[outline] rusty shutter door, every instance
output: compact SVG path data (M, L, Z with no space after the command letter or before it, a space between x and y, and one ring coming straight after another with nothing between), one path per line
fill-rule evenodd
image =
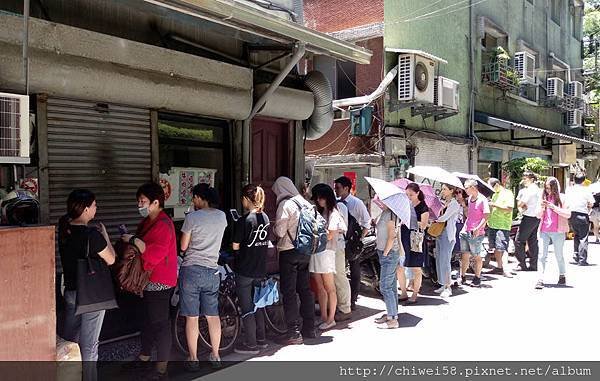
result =
M49 178L50 222L54 224L66 211L66 200L72 189L85 188L96 193L98 208L96 220L104 223L111 237L118 234L118 225L124 223L133 233L141 218L138 213L135 196L138 187L143 183L151 180L151 137L150 110L113 104L53 98L49 98L47 111L48 121L48 156Z

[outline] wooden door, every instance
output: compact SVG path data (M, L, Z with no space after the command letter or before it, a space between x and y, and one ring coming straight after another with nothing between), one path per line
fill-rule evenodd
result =
M291 165L294 151L290 145L291 128L289 123L285 121L279 121L268 119L255 119L252 123L251 135L252 153L252 181L254 184L261 185L265 191L266 197L265 211L271 220L275 218L276 206L276 198L271 189L276 179L281 176L285 176L292 177Z

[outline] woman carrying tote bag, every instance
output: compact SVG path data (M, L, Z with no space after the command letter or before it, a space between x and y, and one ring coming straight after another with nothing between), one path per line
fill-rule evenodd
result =
M67 201L67 214L59 220L59 248L64 274L66 312L63 336L67 339L79 343L82 358L84 362L83 373L83 380L96 380L96 370L95 363L98 358L99 337L106 309L117 308L112 280L108 266L115 262L115 254L104 225L100 223L96 228L88 227L88 223L94 219L97 210L95 196L90 190L79 189L71 192Z

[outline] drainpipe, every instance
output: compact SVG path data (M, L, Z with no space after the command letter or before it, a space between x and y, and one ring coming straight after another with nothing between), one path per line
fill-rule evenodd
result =
M383 80L375 91L369 95L358 97L349 98L337 100L333 100L333 107L338 108L351 106L358 105L363 105L372 103L376 99L383 95L387 87L391 84L398 72L398 65L397 65L387 73Z
M567 82L571 82L571 76L570 69L570 65L569 65L563 61L557 58L554 52L550 52L549 56L554 60L561 64L562 65L567 69L566 72L566 74Z
M290 60L283 69L277 76L265 92L255 103L249 116L243 121L242 130L242 184L243 186L250 183L250 153L250 123L253 118L264 106L268 100L295 66L303 57L305 53L305 44L298 42L294 48L294 52Z
M29 30L29 22L30 4L30 0L25 0L24 2L23 19L24 17L23 47L23 51L22 53L23 57L24 75L25 91L26 95L29 95L29 61L28 52Z

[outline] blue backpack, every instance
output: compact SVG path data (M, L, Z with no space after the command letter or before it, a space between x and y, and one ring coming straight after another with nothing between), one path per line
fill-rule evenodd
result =
M288 235L292 242L297 252L301 254L310 255L325 251L328 239L327 234L327 221L317 212L316 208L300 204L298 201L291 199L298 206L300 213L297 231L295 240L288 231Z

